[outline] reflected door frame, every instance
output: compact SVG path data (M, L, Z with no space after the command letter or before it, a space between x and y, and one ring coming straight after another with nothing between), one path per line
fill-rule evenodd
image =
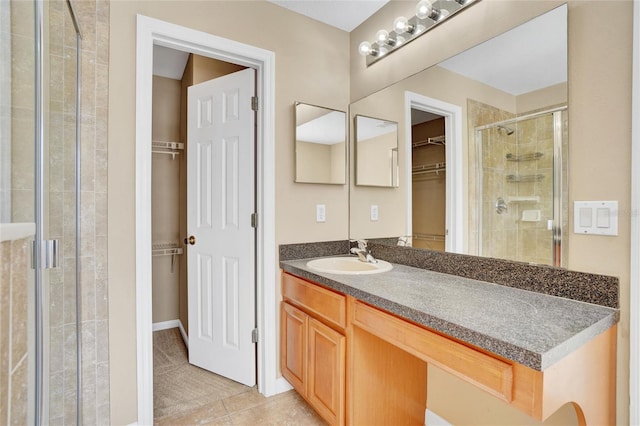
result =
M407 182L406 203L406 236L412 236L412 137L411 108L443 116L445 120L446 198L445 226L446 230L445 243L446 252L461 253L466 253L465 241L464 237L467 233L467 227L464 220L463 182L462 147L462 107L412 92L405 90L405 182Z

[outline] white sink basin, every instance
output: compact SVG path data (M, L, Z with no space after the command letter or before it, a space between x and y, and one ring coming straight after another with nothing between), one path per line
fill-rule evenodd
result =
M379 259L377 263L369 263L360 261L358 257L330 257L312 260L306 263L308 268L318 272L336 274L348 274L353 275L382 273L390 270L394 267L388 262Z

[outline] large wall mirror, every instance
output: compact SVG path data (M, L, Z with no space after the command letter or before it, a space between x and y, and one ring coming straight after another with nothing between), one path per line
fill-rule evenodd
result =
M397 188L369 188L352 185L350 196L350 238L382 238L411 237L413 247L450 251L558 266L564 265L565 242L562 238L562 228L567 225L567 6L563 5L509 31L349 105L351 121L357 116L380 117L398 123L398 156L399 180ZM378 213L375 221L371 219L370 210L374 204Z
M295 107L295 151L296 164L295 182L300 183L333 184L346 184L346 113L342 111L296 102Z

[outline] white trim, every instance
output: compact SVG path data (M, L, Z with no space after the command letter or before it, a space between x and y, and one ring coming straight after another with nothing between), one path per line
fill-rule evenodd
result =
M408 91L405 91L405 129L411 129L411 108L416 109L444 116L445 120L446 158L447 169L446 178L446 226L447 232L445 246L447 252L462 253L464 248L463 244L464 230L463 216L462 147L462 107ZM407 235L412 235L412 168L411 131L405 131L405 181L407 185L406 202L407 210Z
M180 327L181 323L179 319L174 319L176 320L171 320L159 322L156 322L152 324L152 328L153 332L176 328Z
M631 426L640 424L640 295L640 117L640 2L634 0L633 21L633 48L632 71L632 146L631 211L630 284L630 383L629 389L630 397L629 417Z
M188 350L189 347L189 341L188 336L185 330L181 321L179 319L178 321L178 327L181 334L181 336L185 345Z
M151 112L153 44L197 54L251 67L256 69L259 106L257 117L257 189L257 210L261 225L257 228L256 279L257 324L261 337L257 350L258 376L258 390L266 396L274 395L280 388L278 384L276 350L277 346L275 230L275 113L275 54L269 51L177 25L144 16L137 15L136 98L136 303L138 424L153 424L152 329L151 302L151 186Z
M33 237L35 234L35 223L29 222L24 223L0 223L0 242L5 241L10 241L17 240L29 237Z
M438 415L434 412L428 409L426 409L425 414L425 425L428 426L451 426L451 423L450 423L443 418Z
M292 385L285 379L285 378L282 377L278 378L275 385L276 391L276 393L280 393L293 389Z

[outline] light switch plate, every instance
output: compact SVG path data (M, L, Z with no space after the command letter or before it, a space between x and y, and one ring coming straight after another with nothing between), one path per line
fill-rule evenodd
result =
M574 233L579 234L586 234L616 236L618 235L618 201L574 201Z
M378 205L371 205L370 208L370 220L373 221L377 221L379 217L379 210Z
M326 222L326 208L324 204L320 204L316 205L316 222L322 223L321 222Z

